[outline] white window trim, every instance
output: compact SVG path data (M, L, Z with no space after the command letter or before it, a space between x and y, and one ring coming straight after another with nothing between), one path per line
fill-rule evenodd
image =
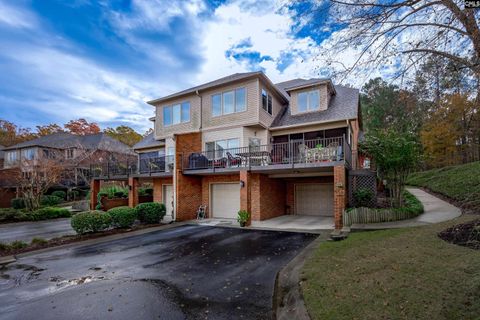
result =
M273 98L270 94L266 89L262 88L261 90L260 97L261 105L261 109L267 114L272 117L273 117ZM265 92L267 97L266 106L267 109L264 109L263 106L263 92ZM268 112L268 104L269 98L271 99L272 103L272 113Z
M321 94L319 89L315 89L311 90L307 90L303 91L297 93L296 101L297 105L297 112L299 113L316 112L321 110L321 99L320 94ZM316 91L318 92L319 100L318 108L316 109L312 109L310 105L310 93ZM307 94L307 110L303 111L300 111L299 100L299 96L302 92L303 93Z
M189 100L169 105L166 105L162 107L162 121L163 127L170 127L182 124L187 124L191 122L192 115L191 108L191 104ZM188 102L189 106L189 121L183 121L183 123L181 119L182 111L182 104L183 104ZM178 123L173 123L173 106L175 106L176 105L180 105L180 122ZM171 113L171 117L172 123L170 124L165 124L165 111L163 111L167 108L171 108L172 109Z
M229 90L223 91L219 93L212 94L210 97L211 107L210 109L212 118L220 117L235 114L246 112L248 109L248 99L247 88L245 87L239 87ZM225 113L224 110L224 100L223 95L228 92L232 92L233 90L233 102L234 106L233 107L234 111L230 113ZM240 89L244 89L245 95L245 105L244 110L241 111L237 111L236 100L236 91ZM213 97L218 95L220 96L221 112L219 115L214 115L213 110Z

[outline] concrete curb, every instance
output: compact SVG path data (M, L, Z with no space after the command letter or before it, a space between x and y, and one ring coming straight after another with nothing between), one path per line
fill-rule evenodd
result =
M14 258L21 258L52 251L60 249L67 249L75 247L79 247L111 241L140 235L157 231L169 229L180 226L185 225L182 221L178 223L173 223L134 231L126 233L116 234L82 241L74 242L62 245L51 247L41 249L18 254Z
M16 262L16 258L12 255L8 256L0 257L0 265L3 265L11 263Z
M306 261L313 253L318 246L323 242L328 240L329 233L324 233L313 241L306 247L283 268L279 272L275 281L273 308L274 309L275 319L282 320L289 320L293 319L300 320L310 320L310 318L303 299L303 295L301 289L301 272Z

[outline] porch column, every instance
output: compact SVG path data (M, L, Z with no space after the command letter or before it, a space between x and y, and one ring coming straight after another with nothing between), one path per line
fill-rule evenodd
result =
M128 195L128 205L130 208L134 208L138 203L139 199L138 192L138 178L130 177L129 176L128 182L128 186L129 190Z
M335 166L334 169L334 211L335 229L342 229L343 225L343 213L345 209L347 200L346 195L346 171L345 166L341 165L342 166Z
M243 188L241 185L240 196L240 210L245 210L250 213L250 218L248 222L247 221L247 225L251 224L252 217L251 202L251 173L245 170L241 170L240 173L240 178L241 184L243 181Z
M90 209L94 211L97 204L97 197L100 190L100 180L96 179L92 179L90 185Z

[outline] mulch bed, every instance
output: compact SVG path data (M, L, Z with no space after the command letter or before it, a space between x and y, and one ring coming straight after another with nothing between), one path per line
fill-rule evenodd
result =
M139 230L160 226L165 224L144 224L142 225L136 225L129 229L113 229L105 231L95 233L80 235L68 235L56 238L51 239L44 243L29 244L28 247L16 249L4 250L0 249L0 257L3 256L13 255L45 248L54 247L66 244L104 237L117 234L121 234L128 233Z
M439 233L438 236L442 239L446 241L454 244L463 246L477 250L480 250L480 218L467 223L457 225L447 229Z

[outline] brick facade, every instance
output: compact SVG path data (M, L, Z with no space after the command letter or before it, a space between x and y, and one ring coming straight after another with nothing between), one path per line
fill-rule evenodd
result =
M266 175L262 174L251 174L251 210L252 220L256 221L270 219L285 214L286 196L286 182L282 179L278 179L270 178Z
M202 203L202 177L185 175L182 172L182 155L197 150L202 150L201 141L201 133L187 133L189 134L176 135L175 138L176 151L175 164L175 182L174 186L175 192L175 196L176 220L181 221L195 219L197 209Z
M334 169L334 209L335 229L341 229L343 226L343 213L346 207L347 203L347 194L346 171L345 166L335 166Z
M130 177L128 180L129 191L128 192L128 206L132 208L136 207L138 205L139 201L138 189L139 185L139 179L137 178Z
M173 183L173 178L171 177L166 177L164 178L153 178L153 201L156 202L162 203L163 201L163 185L172 185Z

